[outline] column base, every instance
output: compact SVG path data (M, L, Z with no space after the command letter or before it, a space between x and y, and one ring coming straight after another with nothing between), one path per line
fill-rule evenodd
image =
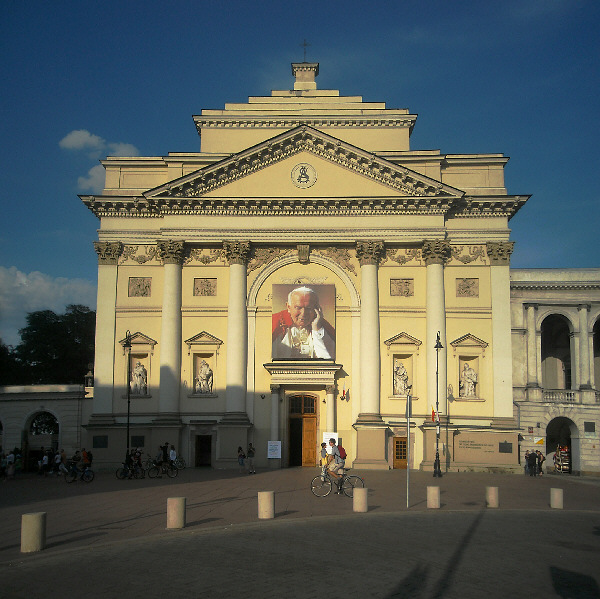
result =
M387 427L383 420L379 414L367 413L362 413L358 415L357 420L355 426L367 425L368 426L378 426Z
M237 413L227 413L217 425L217 449L215 466L219 468L232 469L239 468L237 451L238 447L242 447L243 452L246 453L248 445L248 432L252 425L244 411Z
M381 420L381 425L376 421L366 425L360 423L360 414L359 419L354 426L357 432L357 453L356 458L352 464L352 468L366 469L389 470L390 466L387 459L387 427Z

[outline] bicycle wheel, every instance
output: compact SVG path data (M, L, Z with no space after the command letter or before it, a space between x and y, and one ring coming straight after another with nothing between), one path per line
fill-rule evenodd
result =
M354 488L364 488L364 481L360 477L353 475L354 476L349 476L345 478L343 482L342 489L344 494L349 497L353 497L353 492Z
M117 469L115 474L118 479L124 479L128 477L128 469L124 468L125 467L121 467Z
M170 465L166 470L167 475L171 478L175 478L178 474L178 469L172 465Z
M83 474L82 476L82 480L89 483L93 481L94 477L94 472L91 470L87 469Z
M78 476L71 471L69 471L69 472L65 474L65 480L67 483L71 483L75 481L77 477Z
M159 475L159 471L158 467L154 466L148 470L148 477L151 478L155 478Z
M186 466L185 460L183 458L179 457L178 456L174 463L175 466L179 469L184 469Z
M330 477L315 476L311 482L311 490L314 495L318 497L324 497L330 494L332 487L332 483Z

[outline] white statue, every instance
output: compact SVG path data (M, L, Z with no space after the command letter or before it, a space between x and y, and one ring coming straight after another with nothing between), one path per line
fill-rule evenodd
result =
M476 397L476 385L478 381L476 371L467 364L469 363L465 363L464 368L460 376L460 397Z
M213 372L208 363L204 360L202 360L199 366L197 374L195 381L195 392L202 394L208 394L212 393L213 381Z
M147 372L145 368L138 360L132 373L131 386L131 393L135 395L147 395Z
M394 370L394 378L393 382L394 388L394 395L398 395L403 396L408 394L409 384L409 379L408 374L402 362L399 362L396 366Z

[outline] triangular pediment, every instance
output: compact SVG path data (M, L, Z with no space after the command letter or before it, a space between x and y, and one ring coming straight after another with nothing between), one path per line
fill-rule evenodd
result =
M445 212L464 196L463 192L305 125L303 125L247 149L219 162L143 193L149 202L162 210L209 211L231 211L240 203L244 204L242 209L249 212L270 210L295 211L302 210L303 202L312 198L332 198L338 210L359 211L369 210L422 212ZM313 167L316 184L296 185L292 173L294 166L308 164ZM340 205L337 196L343 200L344 206ZM277 189L278 181L283 186Z
M396 345L412 345L418 347L423 343L421 341L404 332L398 334L383 342L386 346Z
M190 338L184 341L188 346L195 345L220 345L224 342L216 337L205 331L201 331L203 332L197 334Z
M149 345L153 348L157 343L157 341L142 333L138 331L138 332L131 334L130 341L132 345ZM124 347L126 347L127 337L126 337L118 342Z
M478 347L484 349L488 347L488 343L484 341L469 333L449 343L455 348L466 347Z

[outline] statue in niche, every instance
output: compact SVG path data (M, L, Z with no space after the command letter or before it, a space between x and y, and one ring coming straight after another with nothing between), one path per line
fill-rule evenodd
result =
M402 362L398 362L394 369L393 382L394 391L394 395L404 396L408 394L409 384L409 379L407 371Z
M470 367L468 363L464 363L464 368L460 375L460 397L476 397L476 385L478 381L477 374L474 369Z
M131 376L131 393L135 395L147 395L147 372L145 368L141 362L137 361L134 369Z
M208 363L204 360L202 360L199 365L195 382L195 393L204 394L211 394L213 386L213 372Z

